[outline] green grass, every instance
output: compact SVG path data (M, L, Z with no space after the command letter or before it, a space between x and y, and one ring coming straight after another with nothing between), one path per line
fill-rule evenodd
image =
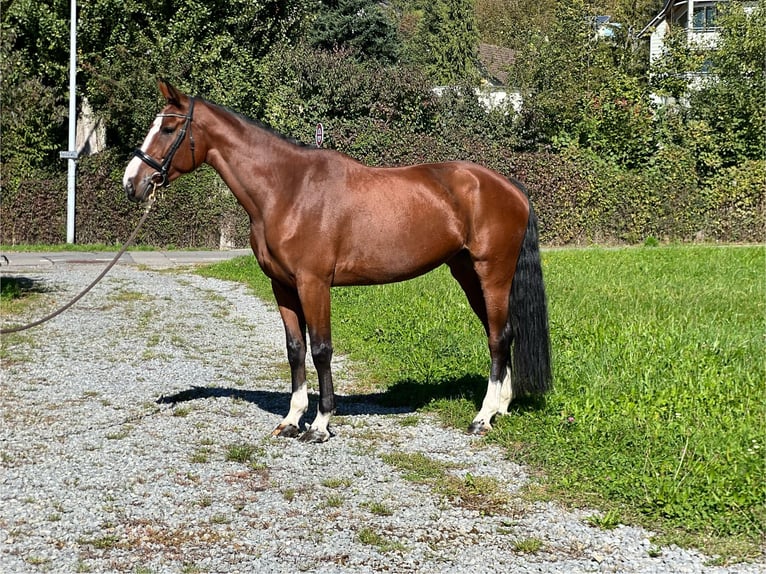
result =
M510 416L499 419L487 439L506 448L511 456L543 471L545 494L578 505L593 505L625 521L646 524L665 534L664 540L691 545L735 559L757 554L766 521L765 437L766 371L764 321L766 314L766 251L765 247L672 246L668 247L544 251L543 261L549 304L556 389L544 399L513 402ZM332 290L334 348L357 362L357 379L386 387L389 401L433 409L458 428L468 424L482 400L489 363L483 331L445 267L404 284ZM203 273L248 282L260 296L273 301L269 284L250 257L208 267Z
M47 290L40 282L29 279L10 276L0 276L0 316L9 318L15 315L18 315L34 307L40 300L39 293L43 293Z

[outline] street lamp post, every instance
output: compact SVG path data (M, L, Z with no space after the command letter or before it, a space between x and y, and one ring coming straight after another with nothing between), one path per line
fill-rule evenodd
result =
M67 194L67 243L72 244L75 240L75 216L76 170L77 151L76 146L76 68L77 64L76 47L76 0L71 0L70 45L69 104L69 127L68 150L59 154L68 161Z

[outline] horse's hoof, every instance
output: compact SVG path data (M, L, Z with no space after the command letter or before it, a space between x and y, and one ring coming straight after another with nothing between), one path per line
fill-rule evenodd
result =
M271 436L278 437L293 438L297 437L300 433L298 427L292 424L286 425L279 425L272 431Z
M491 426L486 424L482 421L473 421L469 426L467 430L468 433L474 435L483 436L487 434L491 428Z
M309 428L299 439L299 441L309 443L322 443L327 441L330 437L329 432Z

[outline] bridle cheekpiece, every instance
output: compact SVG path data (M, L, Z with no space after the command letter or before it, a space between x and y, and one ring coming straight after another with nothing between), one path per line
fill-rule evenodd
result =
M157 187L166 187L169 185L168 178L168 173L174 157L185 137L188 130L193 167L192 169L196 169L195 148L191 126L195 101L193 96L190 101L188 114L176 114L170 113L157 115L161 118L168 117L178 117L185 118L184 124L166 155L161 163L137 147L133 152L133 154L155 170L152 180Z

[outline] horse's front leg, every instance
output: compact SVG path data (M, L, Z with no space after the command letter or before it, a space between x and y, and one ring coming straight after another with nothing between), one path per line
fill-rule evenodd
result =
M276 298L285 329L288 361L290 366L291 374L292 392L289 411L287 415L273 431L271 436L279 436L293 438L300 434L300 421L308 406L308 398L305 366L306 344L306 325L304 316L297 293L293 290L272 280L272 288Z
M306 442L324 442L330 438L329 423L331 417L335 410L335 398L332 378L331 365L333 350L331 336L330 313L330 285L317 280L306 279L298 283L298 288L302 306L308 325L312 357L318 376L320 398L316 418L307 431L301 436L300 440Z

